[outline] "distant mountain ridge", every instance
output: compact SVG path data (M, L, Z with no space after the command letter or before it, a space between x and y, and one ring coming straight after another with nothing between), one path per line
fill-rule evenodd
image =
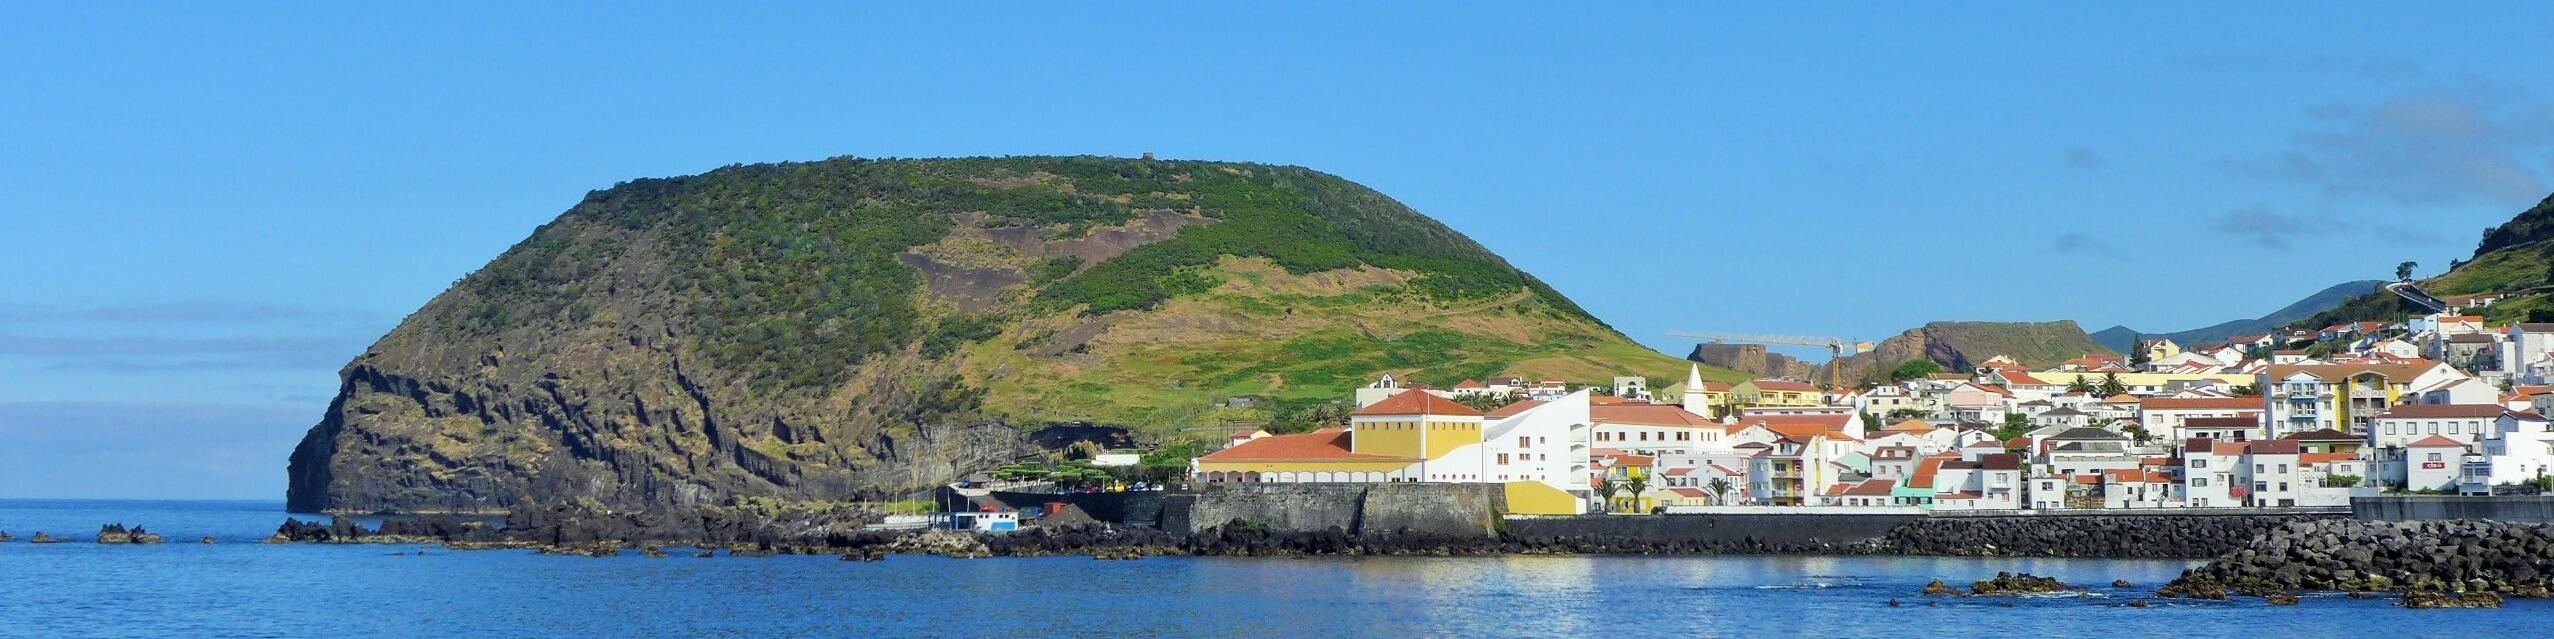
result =
M2354 297L2369 294L2386 282L2379 280L2360 280L2331 286L2258 318L2232 320L2200 328L2164 333L2140 332L2124 326L2115 326L2090 334L2094 340L2115 351L2127 352L2138 339L2168 338L2182 345L2217 342L2234 336L2269 332L2294 322L2340 306Z

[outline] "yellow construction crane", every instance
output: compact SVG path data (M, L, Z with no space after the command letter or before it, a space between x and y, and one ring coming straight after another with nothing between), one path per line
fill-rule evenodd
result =
M1733 342L1778 345L1825 347L1831 351L1831 361L1828 367L1830 389L1837 385L1840 374L1835 362L1848 354L1859 354L1873 350L1875 346L1874 342L1831 337L1723 332L1669 331L1668 336L1724 343Z

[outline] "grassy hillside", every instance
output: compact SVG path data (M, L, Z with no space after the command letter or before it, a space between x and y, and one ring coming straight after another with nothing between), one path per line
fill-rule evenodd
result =
M2488 293L2509 294L2512 298L2475 311L2492 323L2554 318L2554 300L2547 296L2554 291L2554 195L2549 197L2505 223L2485 232L2474 255L2441 275L2418 282L2424 291L2440 296ZM2355 297L2340 307L2291 324L2292 328L2320 328L2345 321L2395 319L2426 310L2402 301L2391 293L2381 292Z
M1167 433L1268 416L1266 410L1209 410L1217 399L1258 396L1278 403L1339 400L1381 371L1441 384L1504 373L1601 384L1617 373L1681 380L1683 361L1636 345L1543 283L1448 227L1358 184L1295 166L1081 157L843 160L727 167L697 176L636 180L595 193L420 309L348 367L339 399L294 454L292 502L302 507L474 509L542 495L652 504L725 494L829 496L921 486L1021 452L1024 432L1050 422L1087 420Z

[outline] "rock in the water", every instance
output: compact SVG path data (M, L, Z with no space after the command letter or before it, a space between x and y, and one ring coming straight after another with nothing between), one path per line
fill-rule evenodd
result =
M102 525L95 538L98 544L154 544L161 543L165 540L159 535L147 532L143 527L135 526L129 529L119 523Z
M2403 605L2408 608L2421 609L2483 608L2500 608L2505 604L2501 596L2488 592L2451 593L2432 591L2415 591L2404 594Z
M2131 583L2124 579L2116 579L2111 583L2111 587L2116 588L2129 588L2133 587Z
M2021 573L1999 572L1995 578L1973 582L1970 589L1973 594L1982 595L2014 595L2059 592L2073 588L2053 578Z
M6 531L0 531L0 543L14 542L15 538Z
M217 542L216 537L208 535L200 538L199 543L204 544L213 544Z
M2269 593L2265 598L2265 602L2269 605L2297 605L2299 602L2299 598L2292 594L2283 592Z
M1923 590L1923 594L1934 596L1956 596L1963 593L1950 587L1943 580L1935 579L1926 585Z
M36 531L30 539L30 543L41 544L61 543L69 541L68 538L48 536L47 534L41 531Z
M2130 601L2125 604L2129 607L2138 608L2146 608L2150 606L2149 600L2144 598L2138 598Z

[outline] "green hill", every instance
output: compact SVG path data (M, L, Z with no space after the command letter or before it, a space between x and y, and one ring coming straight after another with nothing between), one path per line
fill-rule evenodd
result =
M345 368L340 395L292 455L289 503L297 509L493 510L528 500L587 498L615 505L681 505L741 494L833 499L900 494L1033 451L1032 430L1065 420L1124 425L1154 439L1267 416L1293 403L1337 400L1384 370L1439 384L1506 373L1596 383L1619 373L1681 379L1684 362L1634 344L1557 292L1451 229L1367 188L1310 169L1239 163L1067 157L841 160L727 167L697 176L636 180L596 192L424 306ZM1261 398L1260 409L1216 408L1231 397Z
M2485 231L2472 258L2455 263L2447 273L2418 282L2423 290L2439 297L2495 292L2512 296L2508 299L2474 311L2493 324L2534 318L2536 322L2554 318L2554 301L2547 296L2554 291L2554 194L2501 225ZM2381 291L2352 298L2336 308L2290 324L2291 328L2315 329L2347 321L2397 319L2427 310L2405 302L2390 293Z

